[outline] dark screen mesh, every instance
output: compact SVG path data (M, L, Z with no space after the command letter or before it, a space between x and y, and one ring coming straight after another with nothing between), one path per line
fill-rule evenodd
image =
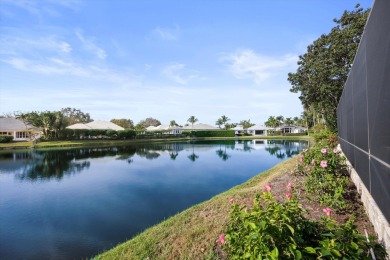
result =
M352 69L345 84L343 93L338 106L338 123L339 139L342 150L361 178L366 187L370 192L384 215L390 223L390 113L390 0L376 0L373 7L357 52Z

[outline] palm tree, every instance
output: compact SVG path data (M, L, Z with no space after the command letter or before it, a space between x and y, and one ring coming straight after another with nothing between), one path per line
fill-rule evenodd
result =
M284 120L284 124L287 125L293 125L294 123L294 119L293 121L291 117L288 117L290 118L287 118Z
M215 124L220 128L222 127L220 126L224 124L221 118L219 118L216 122Z
M277 116L276 119L278 121L278 125L276 126L278 126L282 125L284 121L284 117L280 115L281 116Z
M170 123L170 127L173 127L178 125L175 120L171 120Z
M274 127L272 128L279 126L279 122L274 116L270 116L266 122L265 121L265 126L270 127Z
M190 118L186 121L192 124L192 128L193 128L193 124L199 120L194 116L190 116Z
M220 120L221 118L221 123L222 121L225 126L225 130L226 128L226 123L231 120L226 116L225 115L221 116Z

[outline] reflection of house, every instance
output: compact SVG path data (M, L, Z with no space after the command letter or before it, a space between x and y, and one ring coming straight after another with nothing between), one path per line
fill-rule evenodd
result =
M283 133L305 133L307 130L308 129L303 127L291 125L283 125L279 127L275 130L281 131Z
M274 130L274 128L270 128L265 126L259 125L254 125L256 126L249 127L247 130L248 134L257 135L261 135L266 136L270 133L269 132Z
M111 122L105 121L94 121L89 123L83 124L84 123L79 123L66 127L67 129L71 129L78 130L76 129L87 130L116 130L116 131L120 130L124 130L124 128L117 125Z
M185 126L183 129L183 130L198 131L215 130L220 130L219 128L206 124L199 123L199 124Z
M13 136L13 140L16 141L24 141L36 138L39 138L40 134L39 130L30 125L25 125L24 122L15 118L9 117L11 118L0 118L0 135L6 135Z
M177 126L164 125L160 125L158 126L150 126L146 128L146 131L152 132L157 131L163 131L167 133L167 134L171 134L175 135L177 134L181 134L183 130L182 128Z

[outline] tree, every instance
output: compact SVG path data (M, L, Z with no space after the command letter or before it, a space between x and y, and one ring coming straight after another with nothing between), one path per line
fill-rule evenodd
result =
M278 121L278 125L276 126L279 126L283 124L284 122L284 117L280 115L281 116L277 116L276 119Z
M113 119L109 121L111 122L126 129L132 129L134 128L134 124L132 120L128 119Z
M224 115L220 117L220 119L225 128L225 131L227 129L226 124L229 120L230 122L230 119L226 116Z
M287 125L293 125L294 124L294 120L290 117L288 119L287 117L284 121L284 124Z
M175 120L171 120L170 123L170 127L173 127L178 126L178 125Z
M140 121L137 125L139 125L141 127L146 128L150 126L157 126L161 125L161 122L158 120L154 118L150 117Z
M292 86L290 91L296 93L300 92L300 98L305 110L311 109L315 111L325 123L330 130L336 130L337 124L336 109L346 80L349 72L352 66L355 55L364 30L365 25L370 9L364 10L357 5L353 11L345 11L339 20L334 19L336 26L332 28L329 34L324 34L307 47L307 53L299 57L297 72L288 74L288 79Z
M192 124L192 126L193 128L193 124L197 122L199 120L194 116L190 116L190 118L186 121Z
M62 108L60 112L61 112L64 118L66 126L72 125L78 123L88 123L92 121L93 121L90 116L89 113L85 113L78 109L68 107L66 108Z
M265 126L274 128L280 126L280 121L275 118L275 116L270 116L266 122L265 123L264 122Z
M250 121L250 119L248 120L241 120L239 124L240 125L242 125L244 129L246 129L250 127L255 125L256 124L252 124Z
M215 124L216 125L220 128L222 128L220 127L224 124L221 118L218 118L218 119Z

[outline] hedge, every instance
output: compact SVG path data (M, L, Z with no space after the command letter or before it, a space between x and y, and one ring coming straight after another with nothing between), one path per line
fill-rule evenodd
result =
M183 134L187 136L200 137L235 137L235 131L233 130L204 130L200 131L183 131Z
M13 136L5 135L0 135L0 143L8 143L12 141L13 140Z

